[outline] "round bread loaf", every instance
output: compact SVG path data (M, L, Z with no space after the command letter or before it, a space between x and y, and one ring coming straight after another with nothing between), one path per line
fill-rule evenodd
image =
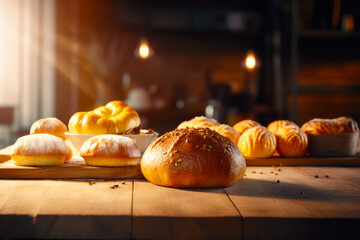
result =
M230 185L243 178L246 167L245 161L239 149L227 138L214 131L207 128L186 128L179 129L169 132L158 138L150 145L142 156L141 165L142 172L146 179L155 184L164 186L177 187L221 187Z
M238 146L240 150L245 157L264 158L271 157L276 149L276 139L275 135L266 128L261 126L250 128L243 133L240 137L238 142Z
M291 121L287 120L276 120L272 122L267 126L267 129L276 135L277 132L283 128L287 126L297 126L297 124Z
M11 157L16 165L29 166L52 166L61 165L68 161L72 156L72 152L71 148L66 145L65 141L58 137L48 134L35 134L31 135L28 135L18 138L13 148L13 153Z
M132 108L125 103L121 101L113 101L103 106L99 107L92 111L86 112L77 112L70 118L69 123L69 132L79 134L140 134L140 118L137 112Z
M139 164L141 155L139 147L136 145L135 141L127 137L116 135L98 135L91 138L84 142L80 149L80 156L83 157L87 165L96 166L130 166Z
M247 129L257 126L261 126L261 124L253 120L247 119L248 120L243 120L235 124L233 127L238 133L239 131L240 137Z
M297 126L291 125L289 125L284 127L277 131L275 135L277 139L277 150L280 155L280 156L289 157L301 157L306 155L308 148L308 138L306 134L302 129Z
M30 134L35 134L44 133L53 135L61 138L64 140L66 139L65 132L67 131L67 127L66 126L63 122L56 118L43 118L45 119L40 119L34 122L31 127L30 132Z

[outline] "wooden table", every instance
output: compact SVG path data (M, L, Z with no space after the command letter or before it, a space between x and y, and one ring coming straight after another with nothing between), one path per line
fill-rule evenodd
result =
M247 167L246 177L232 186L225 188L195 189L177 189L156 186L144 180L134 179L113 181L95 180L93 185L89 180L0 180L0 239L4 238L111 239L165 239L172 238L187 239L312 239L338 239L351 238L358 235L360 223L360 167L257 167Z

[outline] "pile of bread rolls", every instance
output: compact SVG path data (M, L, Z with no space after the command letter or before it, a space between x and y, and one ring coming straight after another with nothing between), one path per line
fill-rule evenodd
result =
M140 121L140 117L136 111L121 101L113 101L105 105L88 112L79 112L74 114L69 121L69 132L80 134L95 134L97 135L85 141L80 150L80 154L84 159L87 165L96 166L130 166L139 164L141 155L139 148L132 139L120 135L125 134L139 134L141 126ZM45 118L34 122L30 130L30 135L19 138L14 145L11 157L16 165L27 166L55 166L65 164L72 156L72 151L65 141L65 133L67 130L67 126L57 118Z

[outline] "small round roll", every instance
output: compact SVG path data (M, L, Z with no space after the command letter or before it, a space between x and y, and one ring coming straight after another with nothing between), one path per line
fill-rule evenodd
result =
M214 119L207 118L204 116L196 116L198 117L194 117L194 118L187 121L182 122L177 128L179 129L184 128L210 128L210 129L217 126L221 124L216 120Z
M211 128L213 130L217 132L223 136L229 138L236 146L238 141L240 134L234 129L230 126L225 124L221 124Z
M80 156L83 157L87 165L96 166L107 166L111 167L118 166L131 166L139 164L141 155L139 147L136 145L135 141L127 137L116 135L98 135L91 138L84 142L84 143L80 149Z
M283 128L287 126L297 126L297 124L291 121L287 120L276 120L272 122L267 126L267 129L276 135L277 132Z
M237 147L229 139L214 131L207 128L186 128L184 129L179 129L169 132L158 138L150 145L142 156L141 165L141 170L146 179L155 184L165 186L186 188L184 187L222 187L230 185L244 177L246 166L245 160Z
M308 138L306 134L302 129L297 126L290 125L282 128L276 133L277 143L277 150L280 155L280 156L289 157L302 157L306 155L308 148Z
M235 124L233 127L238 133L239 131L240 137L247 129L257 126L261 126L261 124L255 121L248 119L247 120L243 120Z
M65 132L67 131L67 127L66 126L63 122L56 118L43 118L45 119L40 119L34 122L31 127L30 132L30 134L40 134L38 133L50 134L59 137L64 140L66 139Z
M25 166L54 166L61 165L68 161L72 156L72 152L71 148L66 145L65 141L58 137L48 134L36 134L32 135L27 135L19 138L14 145L13 152L11 157L16 165Z
M244 157L263 158L271 157L276 149L276 139L275 135L266 128L261 126L257 126L249 129L244 132L240 137L238 142L238 146Z

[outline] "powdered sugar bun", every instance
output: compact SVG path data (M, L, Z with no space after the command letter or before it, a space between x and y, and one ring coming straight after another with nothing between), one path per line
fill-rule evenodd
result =
M80 150L80 154L84 159L87 165L98 166L127 166L136 165L140 163L140 157L141 155L139 147L136 145L135 141L127 137L116 135L99 135L91 138L84 142Z
M43 118L45 119L40 119L33 123L30 130L30 134L34 134L45 133L53 135L61 138L65 141L66 137L64 133L68 130L66 126L63 122L56 118Z
M66 162L72 157L72 150L66 145L65 141L58 137L48 134L35 134L33 135L27 135L19 138L16 142L13 147L14 151L11 157L14 161L16 165L44 166L51 166L64 164Z

